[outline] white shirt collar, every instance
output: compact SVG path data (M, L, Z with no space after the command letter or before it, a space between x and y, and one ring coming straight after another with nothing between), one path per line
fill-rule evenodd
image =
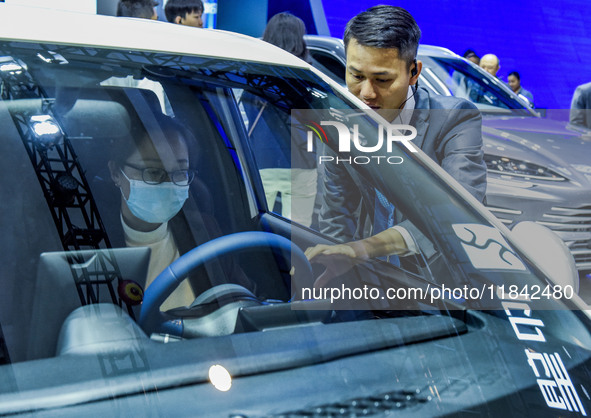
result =
M121 221L125 236L131 241L137 244L146 245L155 243L164 239L168 232L168 222L165 222L156 229L148 232L138 231L130 227L125 221L122 215L120 215Z

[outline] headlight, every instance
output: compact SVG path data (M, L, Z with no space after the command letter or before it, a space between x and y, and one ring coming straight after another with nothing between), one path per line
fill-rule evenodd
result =
M489 173L493 173L498 175L505 176L519 177L525 180L534 180L534 179L550 181L566 181L567 179L554 171L545 167L536 164L514 159L489 155L485 155L484 159Z

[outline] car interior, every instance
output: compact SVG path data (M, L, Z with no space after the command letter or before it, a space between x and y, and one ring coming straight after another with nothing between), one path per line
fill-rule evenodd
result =
M3 155L13 156L5 170L28 174L4 189L2 226L19 225L13 229L13 240L10 248L3 248L0 262L5 266L18 266L18 271L8 271L7 275L22 277L21 282L13 288L4 288L2 294L11 296L2 302L3 315L16 320L3 322L10 353L14 353L13 361L54 356L60 329L68 314L83 303L94 302L121 303L114 291L113 275L107 276L109 269L93 260L92 265L99 270L76 279L66 266L80 266L99 253L110 250L120 274L141 283L145 278L139 266L145 265L146 253L120 253L126 250L121 230L119 210L120 193L111 180L107 169L111 145L125 135L139 135L145 128L144 121L151 121L151 112L160 112L160 103L152 90L106 86L57 90L55 100L27 99L0 102L0 115L6 128L1 146ZM179 215L174 218L177 245L181 254L210 239L238 232L260 230L257 213L252 213L239 166L228 151L218 129L213 126L215 115L208 100L197 89L189 107L175 106L176 118L182 118L198 139L189 145L191 166L199 172L191 185L190 198ZM259 248L241 255L237 261L250 288L260 299L288 300L289 292L285 284L289 279L288 271L273 271L278 265L272 252ZM18 131L14 121L25 123L34 115L47 115L60 126L63 134L59 144L42 145L43 137L33 138L25 129ZM196 294L215 286L232 282L227 260L207 262L194 276ZM69 342L59 343L71 348L72 342L83 338L71 330L77 318L64 327ZM23 229L19 224L23 211L29 215ZM131 309L126 313L136 317L139 311ZM8 315L19 308L22 315ZM77 329L89 329L88 325L76 325ZM277 276L285 276L285 281L276 281ZM233 292L237 297L248 291ZM14 286L8 280L2 286ZM22 170L23 164L31 169Z
M294 224L266 208L260 180L248 174L256 170L256 160L249 149L240 148L232 138L246 134L246 126L234 122L243 118L230 80L218 85L199 80L194 74L176 73L176 79L159 67L145 67L130 78L120 71L116 75L84 73L71 80L61 68L42 69L32 62L28 74L37 76L37 90L22 92L0 102L0 119L6 127L0 144L2 155L13 156L1 170L25 173L2 189L2 227L13 231L11 245L3 244L0 261L8 277L21 277L19 284L4 280L0 313L9 353L13 362L95 350L117 350L130 343L178 334L176 318L183 318L186 339L278 327L300 322L311 323L327 320L327 309L295 311L285 304L292 296L290 268L291 264L307 284L322 271L320 266L311 267L300 249L319 243L331 242L313 229ZM111 178L108 167L117 141L148 134L154 138L161 129L156 122L165 113L186 126L190 167L197 172L183 210L169 222L181 255L200 250L187 275L197 297L192 306L163 313L158 309L161 300L147 294L141 310L122 295L120 288L145 283L147 249L127 247L120 222L121 193ZM287 103L271 83L264 91L266 100L284 113L299 103ZM309 100L323 100L316 92ZM57 82L45 78L49 72ZM26 226L19 225L25 214Z

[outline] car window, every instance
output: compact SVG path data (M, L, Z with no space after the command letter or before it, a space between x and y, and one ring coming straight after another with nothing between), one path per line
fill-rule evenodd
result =
M316 157L313 153L306 152L306 138L301 136L292 138L291 134L290 113L288 109L277 106L265 99L247 92L235 90L251 148L262 184L268 209L306 227L312 226L318 185L318 179Z
M264 156L256 142L269 144L276 137L289 141L289 108L307 106L326 99L325 88L312 82L310 73L299 78L295 70L226 60L203 65L205 59L161 54L88 48L74 48L16 43L2 46L3 77L1 87L0 115L6 127L2 143L3 154L12 156L2 169L24 173L2 191L17 197L15 206L4 198L2 226L21 225L21 215L27 214L27 222L11 234L12 243L2 240L4 275L24 277L19 288L7 282L3 294L3 328L13 361L51 356L54 352L60 327L68 314L78 306L102 301L124 305L118 292L120 256L113 256L90 276L63 278L63 260L85 251L74 257L82 263L104 259L91 251L144 247L151 249L150 263L145 270L129 267L134 282L144 289L171 262L194 247L225 235L257 228L259 206L264 207L264 200L257 201L260 178L251 174L249 164L262 166ZM195 296L207 289L225 282L238 284L264 298L286 300L289 296L283 280L263 280L279 273L271 255L260 254L232 262L210 262L186 280L180 290L186 297L162 305L164 310L191 303ZM69 289L57 311L52 302L64 288ZM168 204L155 206L149 199L161 195ZM280 169L290 168L290 156L283 154ZM141 262L142 253L125 253L128 258ZM17 306L29 306L21 316L12 315ZM267 111L258 120L260 103L268 103ZM139 310L130 306L128 313L137 319ZM263 274L259 266L269 266L269 274ZM250 133L253 143L241 143ZM175 61L175 65L159 65L166 60ZM40 338L43 326L50 331ZM39 237L29 244L31 234ZM51 320L51 324L41 322L44 317ZM31 331L19 334L21 327ZM150 225L162 225L154 231Z
M17 339L17 343L26 346L12 349L15 362L29 350L33 357L48 355L55 346L59 325L65 318L65 311L81 304L99 301L121 303L112 274L106 270L86 285L59 276L59 271L49 274L39 254L51 252L133 247L150 247L153 254L145 277L132 277L144 288L161 270L178 256L199 244L219 236L247 228L251 215L238 160L228 152L227 132L211 109L211 103L220 95L215 86L204 85L186 86L182 77L174 81L162 80L157 67L146 71L145 56L129 54L127 63L106 58L111 67L105 73L93 65L99 58L85 58L96 53L94 49L80 49L60 56L59 63L40 59L58 55L42 47L33 48L15 45L3 56L21 64L2 84L2 116L8 127L1 146L19 148L3 150L24 174L17 183L18 191L29 191L22 201L31 212L27 225L38 233L34 248L28 245L31 229L21 228L12 235L17 247L31 251L19 251L21 270L25 292L19 292L2 306L13 308L19 304L33 307L20 318L11 317L8 322L9 340L16 338L10 330L24 327L33 330L29 339ZM135 230L124 220L123 197L134 211L145 210L146 191L164 179L160 173L176 182L166 192L166 199L181 199L182 210L177 209L162 219L149 218ZM35 331L47 305L39 302L69 285L72 291L62 304L63 309L54 317L52 341L37 341ZM196 275L202 279L192 279L193 292L200 292L195 286L211 287L216 280L224 281L232 271L213 262ZM21 211L18 207L6 208L4 222L17 222ZM165 221L169 228L144 233L143 226ZM170 135L182 136L182 146L170 146ZM238 281L254 290L256 286L240 273ZM51 291L47 297L39 295L42 280ZM131 184L132 179L137 186L132 193L121 184ZM170 207L152 207L148 211L171 211ZM144 146L144 138L150 138L151 145ZM119 52L101 51L107 56ZM213 194L212 190L223 190L228 192Z
M308 49L312 60L312 64L320 70L331 77L342 85L346 85L345 76L345 65L336 57L316 48L311 47Z
M524 115L530 115L529 111L526 111L525 106L502 86L503 82L484 75L477 69L457 59L425 56L420 56L424 66L422 74L431 86L438 94L451 95L469 100L477 105L482 111L491 111L503 109L524 110Z

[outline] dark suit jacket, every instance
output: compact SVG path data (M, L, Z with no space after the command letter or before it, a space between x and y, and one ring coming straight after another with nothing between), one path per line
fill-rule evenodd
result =
M591 129L591 83L586 83L577 87L573 95L570 112L570 123Z
M483 160L481 120L481 114L475 106L466 100L430 94L426 89L419 88L415 95L415 108L410 124L417 129L417 137L412 141L479 200L483 201L486 190L486 166ZM368 229L359 222L363 210L369 215L373 213L375 200L371 187L358 187L362 182L357 174L350 166L342 164L324 164L324 189L322 206L319 219L321 232L340 240L349 241L367 236ZM433 245L407 220L398 223L410 232L425 255L429 258L434 252Z

